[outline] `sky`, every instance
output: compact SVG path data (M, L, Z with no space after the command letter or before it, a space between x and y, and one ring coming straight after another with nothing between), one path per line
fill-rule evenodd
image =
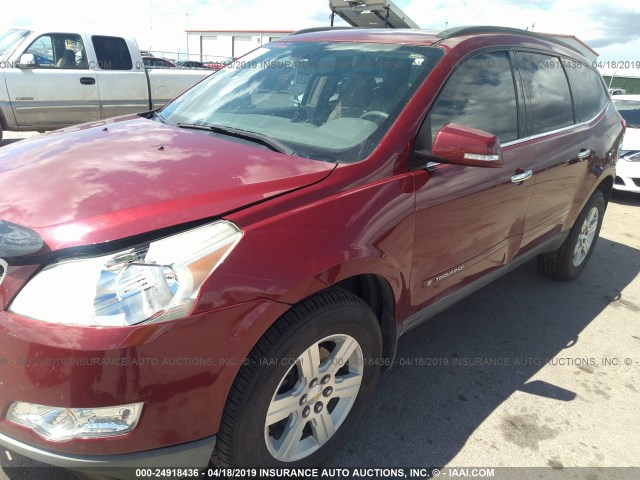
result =
M329 0L170 0L110 0L104 3L93 0L21 0L4 0L0 20L0 29L4 30L12 26L76 26L82 30L99 30L106 33L130 34L136 38L141 48L170 52L186 52L186 29L231 30L275 29L292 30L317 26L329 26ZM402 8L421 28L438 30L465 25L492 25L534 29L533 31L575 35L599 53L601 62L631 61L640 63L640 3L627 0L530 0L526 5L517 0L395 0L396 5Z

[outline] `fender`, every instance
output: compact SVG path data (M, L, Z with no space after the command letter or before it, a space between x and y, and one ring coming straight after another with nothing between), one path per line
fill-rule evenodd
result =
M271 216L260 222L242 227L244 235L242 239L222 264L203 286L194 313L213 309L262 298L291 305L322 289L355 275L372 274L382 277L389 283L396 301L396 310L400 318L409 282L413 254L414 220L415 206L412 175L408 173L377 181L345 192L340 192L307 204L300 202L301 206L282 214ZM241 226L245 216L254 215L253 212L242 211L227 218ZM331 176L318 186L331 192ZM246 210L269 207L259 205Z
M624 135L624 131L619 131L619 123L615 122L611 122L608 126L607 134L604 138L598 139L594 146L596 157L589 162L589 179L591 180L588 185L583 185L577 190L575 199L580 201L573 202L572 208L567 218L565 229L570 229L573 225L589 199L597 189L603 189L603 193L605 197L605 201L608 201L615 177L615 166L617 162ZM596 122L602 122L606 118L616 118L612 114L615 110L614 102L610 101L603 114L593 121ZM610 185L606 185L605 182L610 182Z

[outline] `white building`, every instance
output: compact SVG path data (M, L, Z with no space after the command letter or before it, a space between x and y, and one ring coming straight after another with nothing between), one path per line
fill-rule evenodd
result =
M292 33L292 31L276 30L249 31L229 30L187 30L187 47L188 55L190 60L204 61L213 61L230 57L237 58L265 44Z
M217 60L230 57L237 58L263 45L294 32L289 30L187 30L187 52L190 60L205 61ZM570 35L547 33L547 35L564 42L576 49L590 61L596 62L598 58L598 53L577 37Z

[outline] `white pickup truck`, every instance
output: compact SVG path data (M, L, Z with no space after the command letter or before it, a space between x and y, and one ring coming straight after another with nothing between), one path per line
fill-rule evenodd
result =
M13 29L0 34L0 142L2 138L2 130L31 130L46 131L123 114L135 113L157 108L174 98L211 73L210 70L146 69L137 42L132 38L119 36L52 30Z

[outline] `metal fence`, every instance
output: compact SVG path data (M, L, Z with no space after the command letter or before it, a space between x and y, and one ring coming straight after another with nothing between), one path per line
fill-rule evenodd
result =
M142 56L151 56L166 59L173 62L182 61L195 61L205 63L223 63L230 60L229 57L206 55L202 55L198 53L176 52L153 50L141 50Z
M611 76L603 75L605 82L609 88L620 88L625 90L627 94L640 94L640 78L628 77L621 77L615 76L611 81Z

